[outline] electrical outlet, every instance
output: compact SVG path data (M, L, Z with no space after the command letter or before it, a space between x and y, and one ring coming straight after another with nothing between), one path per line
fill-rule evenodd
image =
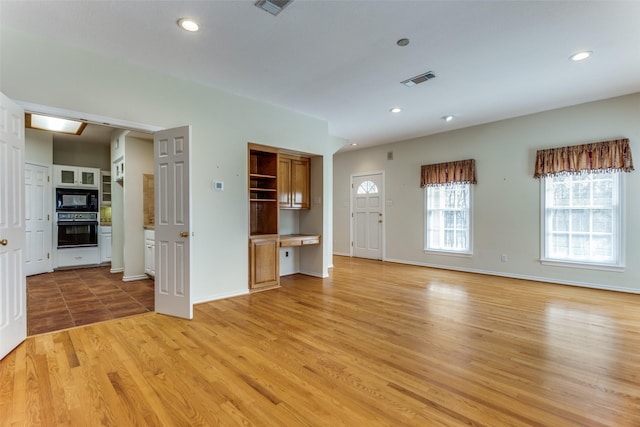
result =
M508 260L508 258L506 254L502 254L501 257L501 262L507 262Z

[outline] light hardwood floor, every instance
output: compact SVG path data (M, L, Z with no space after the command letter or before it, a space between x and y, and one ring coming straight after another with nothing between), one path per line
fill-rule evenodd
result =
M32 337L0 362L0 425L35 425L122 426L145 425L190 426L194 425L317 426L640 426L640 296L363 260L336 257L331 278L325 280L298 275L283 278L280 289L197 305L192 322L151 313Z

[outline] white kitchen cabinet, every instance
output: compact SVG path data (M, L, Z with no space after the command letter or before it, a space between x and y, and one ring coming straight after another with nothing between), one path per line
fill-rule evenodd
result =
M54 261L55 268L63 268L83 266L94 266L98 264L100 253L99 255L98 247L83 247L79 248L71 248L57 249L56 254L56 258Z
M144 240L145 254L144 258L145 264L145 273L151 277L155 277L155 231L146 229L144 231Z
M97 168L90 168L62 165L53 165L55 187L74 187L93 188L98 189L100 184L100 170Z
M112 258L112 226L100 226L99 246L100 248L100 263L110 263Z
M100 206L111 206L111 173L107 172L101 171L100 192Z

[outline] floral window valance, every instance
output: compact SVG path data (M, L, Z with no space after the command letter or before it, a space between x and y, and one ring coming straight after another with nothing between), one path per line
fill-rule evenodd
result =
M422 165L421 170L421 180L420 187L445 185L453 183L465 183L476 184L475 163L474 159L467 160L456 161L426 165Z
M534 178L542 178L565 174L592 173L618 171L629 172L634 171L631 152L628 139L612 140L573 146L555 148L537 151Z

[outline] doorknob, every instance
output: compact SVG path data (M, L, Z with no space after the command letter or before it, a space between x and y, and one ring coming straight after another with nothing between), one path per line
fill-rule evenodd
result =
M188 231L184 231L180 233L180 237L187 238L189 236L189 232Z
M8 240L7 239L4 239L0 240L0 245L5 246L7 246L8 242Z

